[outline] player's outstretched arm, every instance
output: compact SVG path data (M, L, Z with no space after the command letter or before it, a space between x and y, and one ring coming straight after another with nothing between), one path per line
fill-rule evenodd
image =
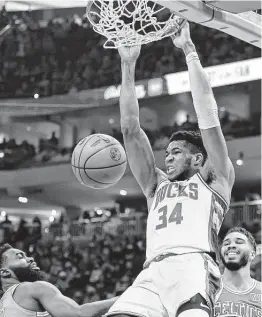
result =
M125 47L119 48L119 53L121 58L122 78L120 101L121 128L123 135L125 146L130 167L133 174L140 186L144 194L147 198L151 197L157 184L157 176L154 155L148 138L143 130L141 129L139 119L139 108L138 101L136 97L135 86L135 68L137 59L140 53L140 46L136 46L134 47Z
M194 107L198 118L198 123L201 133L204 145L207 152L210 163L212 164L215 170L217 177L220 177L227 181L227 182L231 188L234 182L234 171L232 163L229 158L227 147L222 131L219 120L217 104L213 94L213 92L207 76L201 64L190 36L189 24L187 22L182 29L179 35L172 37L175 46L182 49L185 55L189 73L190 84Z
M53 317L92 317L99 316L105 314L114 303L117 299L116 297L111 299L90 303L85 304L80 306L76 302L69 298L64 296L57 288L48 282L38 281L30 284L30 292L32 297L43 306L44 309Z

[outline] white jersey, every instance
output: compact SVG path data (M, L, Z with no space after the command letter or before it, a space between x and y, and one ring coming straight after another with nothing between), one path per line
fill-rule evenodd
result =
M194 252L205 252L212 253L217 252L217 236L226 212L228 208L226 201L204 181L201 175L197 173L189 179L185 181L179 181L172 182L167 179L160 182L156 190L152 205L149 212L147 224L147 249L146 254L147 262L151 261L154 257L164 253L175 253L180 254Z
M14 301L13 296L14 293L16 289L20 284L17 284L11 287L5 292L0 300L0 317L51 317L48 312L38 312L30 311L20 306Z

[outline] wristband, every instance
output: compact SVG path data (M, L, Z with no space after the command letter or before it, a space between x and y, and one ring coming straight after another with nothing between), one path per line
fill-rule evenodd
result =
M191 62L193 60L199 60L199 57L197 53L196 52L193 52L189 53L186 57L186 62L187 64Z

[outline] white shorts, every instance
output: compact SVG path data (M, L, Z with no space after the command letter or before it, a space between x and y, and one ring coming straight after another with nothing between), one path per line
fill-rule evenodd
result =
M194 296L199 293L207 302L212 310L216 296L221 288L221 278L219 268L208 254L195 253L177 255L168 257L159 262L152 262L148 268L143 270L138 276L134 282L120 297L110 309L105 316L110 316L120 314L124 314L141 317L176 317L179 307L190 300Z

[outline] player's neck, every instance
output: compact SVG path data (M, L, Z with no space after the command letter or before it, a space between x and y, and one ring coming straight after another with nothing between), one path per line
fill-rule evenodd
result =
M3 284L3 278L2 281L2 288L5 293L10 287L11 287L20 283L17 279L13 278L12 278L5 280Z
M177 182L186 182L196 174L197 174L198 171L194 170L190 170L190 171L185 172L178 176L176 179L170 181Z
M253 280L250 275L250 269L249 267L245 267L243 268L242 268L237 271L231 271L226 268L225 269L223 276L223 282L225 286L232 290L240 291L244 291L249 289L252 285L253 284Z

